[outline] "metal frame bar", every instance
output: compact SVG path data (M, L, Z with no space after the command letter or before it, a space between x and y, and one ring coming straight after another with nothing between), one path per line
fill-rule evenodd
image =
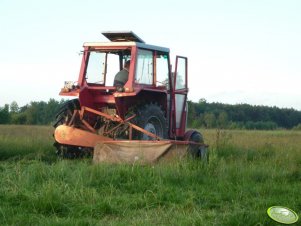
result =
M79 113L81 122L87 127L87 129L91 131L92 132L96 133L96 130L91 126L90 126L88 122L83 119L83 118L85 111L104 117L115 122L119 122L120 124L116 126L107 132L106 133L106 134L110 134L111 133L118 128L123 124L123 125L127 124L129 127L129 139L132 140L132 130L133 128L138 131L143 133L155 139L156 140L161 140L161 138L154 134L132 123L128 122L130 120L136 116L137 115L134 115L125 120L122 119L117 115L112 116L104 113L85 106L83 106L80 111Z

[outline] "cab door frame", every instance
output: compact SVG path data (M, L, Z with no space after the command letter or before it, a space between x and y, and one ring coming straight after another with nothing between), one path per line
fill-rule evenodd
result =
M184 137L185 132L186 128L187 118L187 106L188 84L188 58L183 56L176 56L175 68L175 72L173 74L173 132L175 135L175 137Z

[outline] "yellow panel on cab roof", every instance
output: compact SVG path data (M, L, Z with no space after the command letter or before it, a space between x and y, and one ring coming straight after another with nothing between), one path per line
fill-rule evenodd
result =
M141 38L137 36L134 32L130 31L104 31L106 32L102 32L102 36L103 35L108 39L113 42L120 42L131 41L136 42L145 43Z

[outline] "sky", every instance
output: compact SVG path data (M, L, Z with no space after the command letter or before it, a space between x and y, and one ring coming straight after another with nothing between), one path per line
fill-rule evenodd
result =
M146 1L130 0L125 1L77 0L0 0L0 106L16 101L21 107L33 101L47 101L51 98L60 100L59 92L65 81L77 81L81 60L80 52L84 42L107 41L101 34L101 31L132 30L148 44L171 48L172 63L176 55L187 56L189 68L189 100L196 102L202 99L212 102L273 106L301 110L301 0L187 0L183 1L159 0Z

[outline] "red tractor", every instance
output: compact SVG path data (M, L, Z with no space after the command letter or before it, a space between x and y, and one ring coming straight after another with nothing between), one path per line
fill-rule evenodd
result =
M54 124L55 130L54 136L56 141L55 145L59 154L65 157L71 158L84 155L92 152L97 143L108 143L121 144L125 142L139 144L140 148L146 145L158 143L169 143L173 146L184 146L192 155L207 158L207 149L202 136L198 131L192 130L186 132L187 110L187 97L188 89L187 85L188 75L187 65L188 61L186 57L176 56L174 71L172 71L170 60L169 49L162 47L147 44L132 32L103 32L102 34L111 42L102 42L84 43L83 57L78 82L66 82L60 93L63 96L73 96L77 98L67 102L58 113ZM123 83L118 83L116 74L122 70L127 77ZM128 68L122 69L126 62Z

